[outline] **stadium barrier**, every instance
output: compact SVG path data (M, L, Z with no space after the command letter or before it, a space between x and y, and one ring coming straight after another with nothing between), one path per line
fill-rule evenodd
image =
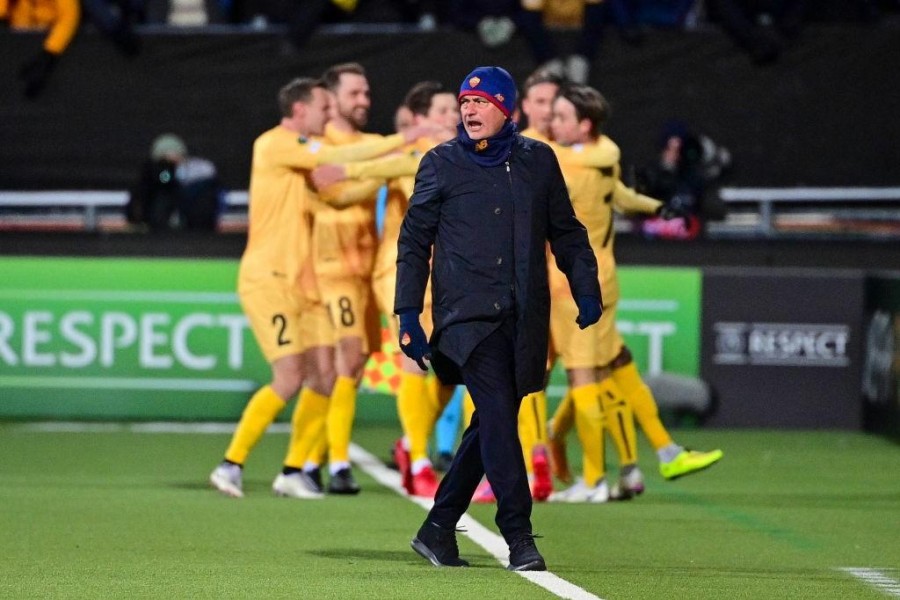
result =
M735 237L739 236L771 238L776 236L821 234L834 237L845 236L900 238L900 187L752 187L724 187L719 190L719 196L728 209L725 221L709 223L707 234L714 238Z
M702 378L712 386L720 399L716 412L708 421L711 426L731 427L860 429L863 422L860 397L866 274L860 270L807 269L704 268L703 287Z
M0 419L163 420L236 420L252 392L269 379L269 369L258 350L234 294L237 260L195 259L0 257L0 352ZM641 369L650 374L673 373L696 378L699 372L700 270L691 268L622 268L619 278L629 294L620 301L618 324ZM394 400L387 395L395 388L397 365L389 354L377 354L367 366L364 384L373 399L358 403L359 419L396 420ZM564 387L564 375L556 370L551 381L551 395L560 396Z
M866 430L878 432L900 441L900 272L883 272L870 277L867 282L866 297L866 331L864 345L862 392L864 407L864 426Z
M720 198L730 210L723 221L707 223L707 235L714 239L739 238L768 238L787 235L826 235L832 237L900 238L900 187L820 187L758 188L726 187L718 191ZM0 191L0 230L51 230L118 231L127 228L122 212L128 201L128 192L119 190L60 190L56 191ZM225 209L218 228L224 232L245 230L247 221L246 210L248 199L246 190L232 190L225 193ZM632 222L621 219L616 222L618 232L632 232Z
M10 231L53 230L85 231L90 232L123 230L127 228L124 211L129 199L129 192L122 190L45 190L41 191L0 191L0 230ZM246 210L248 199L247 190L231 190L224 193L224 211L221 217L219 230L224 231L246 229Z
M900 275L853 269L676 267L621 266L617 326L657 397L663 417L691 412L706 426L729 427L868 429L896 436L900 415L896 388L900 326ZM269 378L269 370L258 350L235 296L236 258L0 257L0 419L150 420L231 421L238 417L251 393ZM384 349L369 361L363 383L367 398L357 406L360 421L394 421L398 364L390 350L394 341L384 337ZM553 405L565 389L565 375L558 365L551 375L549 391Z

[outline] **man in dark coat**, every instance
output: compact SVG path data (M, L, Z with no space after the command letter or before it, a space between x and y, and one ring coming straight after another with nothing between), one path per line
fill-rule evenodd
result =
M424 368L429 359L443 382L466 384L476 408L453 462L438 489L433 507L411 546L436 566L466 566L458 554L454 527L467 508L482 476L486 474L497 498L496 522L510 549L509 570L546 570L545 562L535 546L531 528L531 498L517 430L517 415L522 397L543 387L548 342L549 298L545 252L547 240L562 272L566 273L579 309L578 322L583 328L596 322L602 313L597 264L584 227L575 216L556 157L547 144L520 136L510 118L516 103L516 86L509 73L498 67L478 67L463 80L459 95L462 120L456 138L431 150L422 159L398 243L397 284L394 310L400 317L400 348ZM428 276L432 275L434 332L429 343L419 323Z

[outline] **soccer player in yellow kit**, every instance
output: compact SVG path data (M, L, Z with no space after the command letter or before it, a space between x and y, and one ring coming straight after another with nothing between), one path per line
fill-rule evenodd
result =
M305 461L304 470L320 482L319 465L327 455L330 476L327 491L333 494L357 494L360 489L352 474L349 452L358 386L368 356L380 342L380 323L371 293L370 280L377 240L375 217L375 200L382 181L370 179L366 201L339 207L319 207L313 226L312 251L314 269L323 303L328 310L329 322L319 329L322 352L316 355L316 369L335 381L327 408L326 427ZM324 132L324 143L338 146L379 139L380 135L363 133L371 105L369 84L363 67L356 63L342 63L327 69L321 79L333 98L331 115ZM319 190L325 201L338 188L345 184Z
M552 136L556 143L565 147L557 151L560 156L573 155L560 161L576 214L588 231L599 265L604 308L598 327L587 330L572 329L568 322L579 309L564 296L569 292L565 277L551 268L551 331L569 378L572 401L562 403L552 426L556 434L574 406L574 420L584 451L583 479L550 499L573 502L605 502L611 495L604 476L603 435L604 423L615 443L621 462L619 494L643 491L643 479L636 465L637 457L632 409L659 456L661 473L669 479L711 466L722 457L722 451L691 452L674 443L659 420L655 402L639 375L629 352L615 326L616 305L619 295L613 248L614 237L613 211L666 215L664 205L659 201L636 193L620 181L619 149L609 138L602 135L601 128L608 115L608 105L600 93L587 85L562 86L553 103ZM599 167L572 166L577 156Z
M397 242L401 225L414 185L414 178L423 155L434 146L455 136L459 113L456 95L437 81L423 81L412 87L403 103L412 112L413 125L432 128L433 132L404 147L401 153L375 160L320 168L313 172L314 180L325 184L344 179L385 178L390 180L385 211L383 232L376 254L372 285L379 309L388 316L388 324L395 340L399 337L396 319L393 315L396 276ZM394 446L394 457L400 469L404 487L410 495L433 498L439 483L428 455L428 440L440 415L452 394L452 388L443 388L435 378L430 386L425 374L413 360L403 355L401 379L397 397L397 409L404 435ZM430 310L423 312L423 327L430 332ZM430 303L430 293L426 292L425 301Z
M328 93L316 79L300 78L285 85L277 94L281 120L278 125L260 135L254 142L249 191L249 223L248 242L240 263L237 294L255 337L272 371L272 380L256 392L246 406L221 463L210 474L210 484L230 497L243 497L242 468L253 447L287 402L303 388L292 419L292 432L284 469L272 486L276 494L304 498L321 496L308 488L302 477L302 458L309 450L309 407L327 400L330 388L304 366L312 335L306 325L317 320L309 317L323 311L310 258L311 223L316 195L306 185L306 174L320 163L370 158L400 147L406 141L402 134L337 149L310 138L323 132L330 103Z

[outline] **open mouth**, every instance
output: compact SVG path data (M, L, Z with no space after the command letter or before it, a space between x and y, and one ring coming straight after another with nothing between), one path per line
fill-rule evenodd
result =
M466 119L465 124L466 128L471 131L480 131L483 126L483 122L477 119Z

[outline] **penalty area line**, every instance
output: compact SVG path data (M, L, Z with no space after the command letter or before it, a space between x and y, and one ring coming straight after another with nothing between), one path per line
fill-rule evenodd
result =
M382 461L361 447L351 443L350 458L355 464L379 483L420 506L427 511L431 508L433 501L408 495L402 486L399 473L386 467ZM460 520L458 525L464 528L463 534L486 551L505 567L508 566L508 548L504 539L498 534L492 532L466 513ZM526 572L516 573L560 598L575 600L602 600L601 598L574 584L548 571L540 572Z

